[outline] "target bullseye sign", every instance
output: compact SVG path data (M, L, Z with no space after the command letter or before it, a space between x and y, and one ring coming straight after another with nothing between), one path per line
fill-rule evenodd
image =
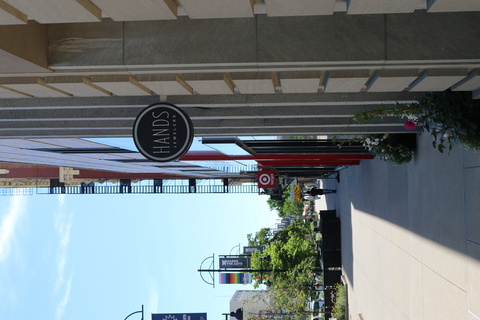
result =
M275 171L267 170L263 170L259 172L258 173L258 187L261 188L275 188L276 186L276 180Z

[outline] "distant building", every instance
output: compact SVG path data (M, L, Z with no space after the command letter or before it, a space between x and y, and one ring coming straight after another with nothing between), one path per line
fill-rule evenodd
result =
M230 301L230 311L235 311L239 309L243 309L243 320L252 320L264 318L266 314L271 314L271 308L268 295L268 291L264 290L237 290ZM234 320L236 319L230 316L230 320Z

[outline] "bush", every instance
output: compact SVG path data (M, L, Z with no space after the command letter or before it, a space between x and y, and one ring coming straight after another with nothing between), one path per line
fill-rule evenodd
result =
M336 141L340 147L345 144L360 143L370 151L376 154L380 159L396 165L402 165L410 162L413 158L413 153L416 147L416 134L387 134L383 135L377 134L375 135L367 135L353 138L346 140L336 140Z
M336 284L335 289L335 303L333 307L333 316L339 320L344 320L346 319L347 297L346 292L346 288L344 285L340 284Z
M408 104L397 104L395 107L389 108L384 107L380 109L362 112L355 114L354 119L357 121L362 122L377 118L382 118L388 116L394 116L406 118L405 125L406 129L414 129L415 126L419 126L421 130L429 132L433 137L433 146L442 153L447 144L450 151L455 144L461 144L466 148L475 151L480 150L480 100L473 100L470 92L455 92L448 90L446 92L430 93L416 103Z

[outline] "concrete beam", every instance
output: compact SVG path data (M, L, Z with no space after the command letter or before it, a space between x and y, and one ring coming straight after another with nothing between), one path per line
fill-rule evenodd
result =
M445 12L468 11L480 11L480 3L475 0L458 0L454 1L444 0L427 0L427 8L428 12Z
M9 25L26 24L28 20L28 16L2 0L0 0L0 25Z
M154 20L172 20L177 18L177 13L178 7L173 0L167 1L145 0L140 1L120 0L93 0L93 2L107 14L112 19L116 21L131 21Z
M107 92L111 92L116 95L123 96L146 95L150 95L154 93L151 90L142 85L136 78L130 75L94 75L90 77L90 81L95 85L101 88Z
M336 0L326 0L322 1L312 0L305 0L300 2L287 0L265 0L266 12L268 17L285 16L299 16L322 15L333 15L335 8Z
M0 86L0 98L19 98L32 97L29 95L10 88L2 86Z
M411 84L408 91L426 92L431 91L443 91L451 87L465 78L468 74L467 69L432 69L430 70L425 70L416 81Z
M339 127L317 128L300 127L294 128L258 128L254 130L250 128L225 128L222 130L215 130L199 128L195 130L195 135L199 137L206 136L271 136L276 135L280 136L291 135L340 135L363 134L377 133L382 134L387 132L392 133L406 133L405 129L401 126L394 126L386 127L372 126L353 127L337 126ZM79 128L73 128L69 126L61 128L44 128L0 129L0 139L5 138L68 138L72 137L97 138L122 137L131 137L132 133L132 127L102 128L97 127Z
M368 80L370 76L370 72L366 70L359 70L355 71L337 71L329 72L325 80L324 86L327 93L350 92L359 92L366 89L366 85Z
M232 18L253 17L254 13L254 1L248 0L229 0L227 5L223 0L177 0L191 19L200 19L223 18Z
M315 93L319 91L321 84L320 85L321 72L315 72L311 71L309 72L282 72L280 76L281 89L283 93Z
M23 78L19 78L9 79L6 84L4 79L0 79L0 84L4 88L19 93L23 95L27 95L33 97L60 97L71 96L71 94L55 88L46 84L45 79L40 77L25 77Z
M169 101L183 108L190 116L194 124L196 135L228 135L234 132L243 135L268 135L281 132L286 133L318 134L328 132L390 132L404 131L402 122L392 118L384 121L365 124L359 124L352 121L353 113L377 107L382 104L393 104L397 102L409 102L415 97L410 94L364 94L275 94L212 96L181 96L171 97ZM0 99L0 137L18 137L22 135L44 137L48 136L71 137L77 135L81 137L105 137L130 136L134 120L139 113L149 104L159 102L158 96L144 97L115 97L83 98L78 97L47 99ZM103 105L100 102L113 103Z
M232 70L249 72L256 71L292 71L292 67L303 70L316 70L320 67L364 68L368 69L399 65L412 68L425 68L432 65L449 63L454 64L470 59L472 64L479 63L480 44L476 36L480 31L480 27L477 22L480 18L480 12L427 14L424 10L410 14L364 15L348 15L341 13L323 17L288 17L276 18L259 15L254 18L191 20L183 16L173 21L142 21L117 23L105 19L99 24L71 24L50 26L51 67L67 70L68 66L89 68L94 67L131 69L156 67L184 74L188 70Z
M381 14L404 13L413 13L419 6L419 0L406 0L402 1L390 0L347 0L347 14Z
M275 94L275 77L277 76L271 73L263 72L251 72L249 73L236 73L230 74L232 81L234 84L237 91L242 94Z
M183 78L186 83L193 88L194 92L198 94L207 95L232 94L234 93L234 89L229 83L228 79L225 74L219 73L214 73L210 74L187 74L183 75Z
M193 94L193 88L185 82L184 78L180 75L176 74L141 74L136 77L139 82L146 87L155 93L159 95L189 95Z
M236 94L232 95L207 95L173 96L168 98L168 102L184 107L216 107L220 106L239 107L266 106L287 106L292 108L303 105L316 106L335 106L368 105L390 104L398 102L409 102L417 100L423 97L424 93L410 93L406 92L396 93L370 93L335 93L325 94L321 93L313 94L261 94L257 95L253 94L249 95ZM21 108L58 107L58 108L107 106L112 107L120 106L120 108L127 106L132 106L145 107L150 104L160 102L160 97L154 95L150 96L130 96L122 97L118 96L106 97L78 97L47 99L0 99L0 110L5 110L1 108Z
M413 81L418 78L419 74L419 70L381 70L374 74L374 75L370 82L367 85L367 92L398 92L406 90Z
M112 93L94 84L88 77L82 76L61 76L57 77L50 77L45 79L46 84L57 89L70 94L74 96L85 97L108 96L112 96Z
M254 119L240 118L225 118L217 117L213 119L202 120L192 119L194 124L195 130L203 129L208 130L221 131L225 128L250 129L254 131L261 131L267 129L271 129L308 128L313 131L322 128L359 127L403 127L403 122L395 118L379 121L373 121L366 124L355 123L351 117L343 117L335 118L331 117L323 118L320 116L317 118L305 118L301 117L279 118L258 118ZM49 118L31 119L22 123L16 121L0 120L0 131L15 130L27 130L31 129L40 130L66 130L83 129L85 130L97 128L105 130L111 130L117 128L133 128L135 117L127 118L92 118L68 119L64 118L48 119Z
M468 76L453 86L452 89L454 91L473 91L479 89L480 89L480 71L479 69L475 69L470 72Z
M43 24L50 23L90 22L97 22L101 20L101 10L93 3L89 0L37 0L33 1L27 0L3 0L34 19L38 22Z

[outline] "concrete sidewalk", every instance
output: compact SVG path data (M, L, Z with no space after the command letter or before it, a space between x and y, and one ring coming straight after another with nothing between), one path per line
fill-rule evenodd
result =
M424 133L418 136L418 149L413 162L405 166L394 166L376 159L362 162L360 166L350 167L342 171L340 184L333 180L324 180L324 187L337 188L337 195L326 196L326 204L331 210L334 205L341 220L342 232L342 251L343 273L347 280L350 318L362 320L459 319L480 320L480 155L456 147L450 154L442 154L432 147L430 134Z

